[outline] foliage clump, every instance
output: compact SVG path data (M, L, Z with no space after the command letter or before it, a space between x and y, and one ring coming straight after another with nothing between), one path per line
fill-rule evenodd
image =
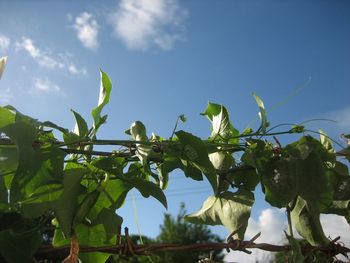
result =
M207 179L212 188L212 192L199 211L186 216L186 220L196 224L223 225L234 233L233 239L243 240L254 201L254 190L259 184L262 188L267 202L276 207L286 209L291 243L293 228L312 246L330 246L330 240L325 236L320 221L320 213L340 214L350 221L350 178L348 168L340 156L350 160L350 145L336 151L330 138L323 131L318 132L321 138L313 138L303 124L293 124L285 130L277 130L281 124L271 128L263 101L254 94L259 109L260 125L256 130L249 128L240 132L230 121L228 110L221 104L209 103L203 114L210 120L211 133L208 139L202 139L188 132L175 128L169 139L153 134L149 136L143 122L135 121L126 132L131 137L127 140L102 140L97 138L100 127L106 122L108 115L101 115L105 105L109 102L112 84L107 74L101 71L101 85L98 105L92 111L92 123L91 128L79 113L72 111L76 124L73 132L49 121L42 122L21 113L11 106L0 107L0 254L8 262L29 262L42 244L47 222L51 221L54 233L51 245L58 247L70 244L71 234L76 233L79 244L83 246L104 246L118 243L116 235L123 221L117 212L124 202L129 191L135 187L144 197L155 197L166 209L167 201L165 193L171 172L176 169L182 170L185 176L196 181ZM85 262L105 262L111 255L107 253L81 253L79 257ZM300 139L283 147L277 137L292 134L300 135ZM100 145L119 145L118 149L111 152L95 150ZM62 133L62 140L55 137L57 132ZM299 252L295 248L293 257L298 258ZM178 122L187 120L180 114ZM348 140L350 135L344 135Z

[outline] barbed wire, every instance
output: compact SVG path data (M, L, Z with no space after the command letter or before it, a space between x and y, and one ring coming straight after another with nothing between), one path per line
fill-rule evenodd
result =
M118 254L127 257L134 256L149 255L155 252L186 251L208 251L221 250L225 249L227 252L232 251L241 251L248 254L252 253L249 249L258 249L271 252L276 252L291 251L292 249L290 245L278 245L266 243L254 243L260 237L261 233L257 233L254 237L247 241L237 240L232 238L236 232L231 233L225 243L210 243L180 244L175 244L165 243L161 244L157 243L153 244L146 244L142 245L138 244L133 244L129 236L128 228L125 228L125 234L123 242L121 242L121 236L117 234L117 242L121 244L110 246L93 247L87 246L81 246L78 250L82 253L101 252L113 254ZM321 251L331 258L339 254L343 255L347 258L347 253L350 253L350 248L346 247L342 242L339 242L340 237L338 237L329 241L329 244L325 246L313 246L309 244L301 246L301 251L304 252ZM77 244L71 244L71 246L56 247L48 246L43 246L36 252L36 256L41 256L49 255L54 252L59 253L70 253L72 246L77 246Z

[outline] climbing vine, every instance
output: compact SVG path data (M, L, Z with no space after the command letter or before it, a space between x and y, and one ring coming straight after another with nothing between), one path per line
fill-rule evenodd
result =
M167 200L164 191L173 170L180 169L189 180L208 180L213 191L198 212L187 215L185 219L196 224L223 225L232 233L232 240L243 240L254 201L254 190L259 184L265 195L265 200L274 207L287 209L289 228L287 237L293 250L294 262L301 262L303 256L300 248L293 236L293 228L312 246L327 246L332 242L325 236L320 221L320 214L335 214L344 216L350 224L350 177L346 160L350 161L350 146L346 147L337 152L332 141L323 131L319 131L319 138L313 138L303 125L292 125L285 130L279 131L269 125L263 101L257 95L253 94L258 106L261 123L257 131L249 128L241 132L232 125L227 109L223 105L209 103L202 115L207 117L211 126L210 138L202 139L188 132L177 129L179 122L186 122L185 115L180 115L170 139L153 134L149 136L143 123L139 121L134 122L125 133L130 137L125 140L102 140L97 137L99 129L107 120L107 115L101 114L105 105L109 102L112 84L107 74L101 71L101 84L98 106L92 110L93 125L89 127L85 119L78 113L72 110L76 123L73 131L48 121L43 122L22 114L11 106L0 107L0 255L8 262L31 262L32 257L41 246L47 223L50 219L54 230L52 245L56 248L70 244L72 235L80 245L94 247L118 244L117 235L123 220L118 214L118 209L122 206L129 191L135 187L145 198L154 197L166 208ZM79 258L84 262L105 262L111 254L99 252L79 253ZM301 135L298 140L285 146L278 141L278 136L287 136L293 134ZM109 152L95 150L99 145L114 145L118 149ZM350 135L344 135L344 139L350 139ZM60 132L63 138L55 137Z

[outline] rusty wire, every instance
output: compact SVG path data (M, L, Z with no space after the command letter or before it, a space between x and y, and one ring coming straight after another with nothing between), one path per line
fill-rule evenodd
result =
M247 241L237 240L232 238L233 234L225 243L200 243L184 245L182 244L168 244L170 243L158 244L136 245L132 243L128 233L128 229L125 227L125 241L121 244L110 246L93 247L85 246L81 246L78 250L82 253L97 252L101 252L113 254L117 254L128 257L135 255L148 255L155 252L163 251L210 251L226 249L228 251L241 251L248 254L253 253L246 249L259 249L271 252L291 251L291 245L277 245L265 243L254 243L255 240L260 237L261 233L256 234L253 238ZM340 237L331 240L327 246L317 246L305 245L301 247L302 252L315 251L321 251L332 257L341 254L346 256L350 252L350 248L345 247L343 243L339 242ZM46 246L42 246L36 253L36 255L44 256L54 252L69 253L71 247L69 246L58 247Z

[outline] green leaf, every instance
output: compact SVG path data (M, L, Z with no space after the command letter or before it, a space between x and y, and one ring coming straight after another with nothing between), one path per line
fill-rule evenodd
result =
M302 253L300 243L298 240L291 236L289 236L286 232L286 237L291 247L292 251L292 262L294 263L305 262L305 259Z
M80 203L78 208L74 216L73 222L73 226L74 226L83 222L84 221L86 216L96 203L100 195L100 191L96 189L95 190L91 192L86 195L85 196L82 202Z
M8 190L7 190L5 185L4 178L3 176L0 176L0 214L2 210L6 210L8 206Z
M3 173L7 171L14 171L16 170L18 166L18 162L19 156L17 147L14 145L0 145L0 173Z
M298 197L294 208L291 213L291 218L294 225L298 233L312 245L315 246L326 246L330 242L325 235L322 228L320 221L320 214L314 203L308 202L302 198Z
M324 148L331 153L335 153L335 151L333 147L333 144L331 140L327 134L321 129L319 129L320 137L320 141Z
M54 201L59 199L63 192L63 185L61 184L46 184L44 185L39 187L32 192L25 201L22 202L22 204L33 203L40 203Z
M184 124L187 120L187 119L185 115L183 114L179 116L179 118Z
M252 192L241 189L235 193L229 192L223 192L218 197L210 196L204 203L201 209L196 213L191 214L186 216L185 220L195 224L223 225L227 228L232 232L238 230L237 234L235 236L236 239L244 240L244 234L246 230L248 224L248 220L250 216L251 208L254 202L254 196Z
M39 122L41 126L52 128L56 129L56 130L60 131L64 134L68 133L69 131L69 130L58 125L50 121L46 121L44 122Z
M106 119L106 115L102 117L100 116L101 112L105 105L109 102L111 90L112 90L112 85L111 81L106 73L101 70L100 71L101 77L100 92L99 97L98 106L92 110L92 116L94 121L94 125L95 131L97 130L100 125L104 123Z
M139 121L137 121L132 124L130 128L130 132L132 136L132 138L136 141L148 142L148 138L146 133L146 129L143 123ZM140 160L140 161L145 167L148 163L148 159L152 152L152 149L150 145L140 144L142 143L137 143L136 146L137 146L136 155Z
M259 113L259 117L261 121L261 124L259 129L258 130L259 132L260 130L262 134L265 134L266 132L266 130L269 125L268 121L267 120L267 116L264 104L260 97L254 93L252 94L254 98L255 99L260 111Z
M227 176L229 181L233 181L235 185L236 185L250 191L254 191L255 188L260 181L260 179L256 171L253 167L247 167L246 171L243 169L232 172Z
M15 263L32 262L32 258L34 254L40 246L41 242L41 237L39 232L34 230L21 233L16 231L12 229L7 229L0 232L0 253L7 263Z
M182 167L181 169L184 171L185 175L185 176L197 181L201 181L203 180L203 176L201 171L192 161L181 159Z
M3 126L0 128L0 132L5 133L15 143L18 150L18 166L15 174L12 178L8 178L10 181L6 183L11 189L11 203L21 201L29 196L37 188L46 184L55 184L60 183L62 177L63 161L65 154L63 151L52 145L35 143L35 141L39 134L39 123L35 120L18 112L12 106L7 106L7 109L1 108L7 117L2 122ZM11 117L9 120L10 112L15 112L15 120Z
M206 176L212 187L214 192L216 193L218 185L216 170L210 160L209 160L207 148L203 141L199 138L191 134L184 131L179 131L175 133L179 140L183 148L182 158L186 160L190 161Z
M343 216L347 219L348 218L350 218L350 198L349 200L339 201L333 201L331 205L326 209L325 209L321 212L324 214L334 214L338 215ZM349 223L350 225L350 222L348 222Z
M75 118L76 122L74 130L74 133L78 135L81 138L85 138L88 134L88 127L86 122L81 115L76 112L73 110L71 110Z
M232 156L229 152L219 151L217 152L211 153L208 155L210 160L212 163L215 169L221 171L226 171L234 164L234 160Z
M113 238L115 238L116 234L120 228L123 221L122 217L118 216L115 211L116 210L111 209L103 208L96 218L96 219L93 220L92 225L98 225L102 224L104 228L106 235L106 239L109 240Z
M282 157L276 160L272 159L258 167L258 171L261 176L263 184L265 188L265 196L267 201L272 205L280 208L284 207L298 196L300 196L304 199L313 203L320 209L327 207L331 202L333 198L333 190L330 175L326 170L325 162L327 159L327 154L322 153L323 147L319 142L311 137L303 137L297 142L286 146L282 151Z
M132 186L136 188L142 195L143 196L147 198L150 196L152 196L158 200L166 209L167 207L167 201L163 191L155 184L149 181L140 178L134 177L123 177L123 180L127 182Z
M64 171L64 180L63 178L64 191L62 195L59 200L58 200L53 204L53 208L61 229L62 229L66 236L70 236L72 227L73 221L74 216L78 208L78 197L80 193L81 193L83 189L80 183L82 176L86 173L86 169L75 168L77 169L70 169Z
M229 119L229 115L227 109L222 105L217 104L213 103L208 103L207 109L205 111L202 115L206 115L208 117L212 124L211 129L212 131L211 138L218 141L227 141L232 137L238 136L239 134L238 130L233 127ZM232 143L238 142L238 139L234 139L229 141Z
M0 107L0 129L1 129L9 125L14 123L16 118L15 112L14 114L11 110L10 110L6 108L2 107Z
M80 224L75 229L80 246L98 247L115 244L115 238L108 241L106 233L105 227L101 224L91 226ZM105 262L111 254L106 253L94 252L92 253L80 253L79 257L84 263L88 263ZM53 245L56 247L67 245L70 243L70 239L65 238L62 231L60 229L56 229L54 234Z

